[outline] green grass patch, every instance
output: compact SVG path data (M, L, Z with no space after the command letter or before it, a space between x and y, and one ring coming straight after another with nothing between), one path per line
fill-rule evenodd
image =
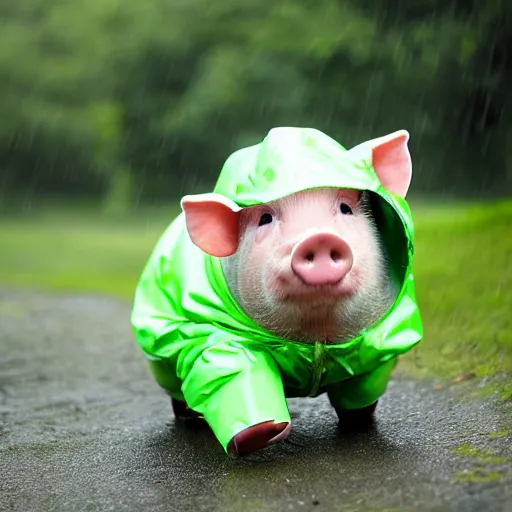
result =
M502 430L494 432L493 432L489 435L489 439L499 439L505 437L512 437L512 429L504 429L506 430Z
M460 455L468 457L472 457L483 463L485 462L490 463L501 464L507 462L506 458L493 455L492 451L488 449L484 450L477 448L472 447L468 442L466 444L456 447L451 450L454 454Z
M473 469L463 471L456 473L455 478L456 481L466 483L481 484L494 482L503 479L504 475L500 472L490 471L486 468L482 467L478 467Z
M504 475L501 471L496 471L496 465L506 464L508 460L504 457L494 455L490 449L485 450L473 447L468 443L459 446L450 449L452 453L470 460L476 466L464 470L455 474L455 480L459 482L472 483L487 483L502 479Z
M178 205L173 205L166 210L149 211L119 219L108 219L91 209L64 209L60 208L46 209L32 216L6 218L0 221L0 283L69 292L91 292L131 299L142 268L159 236L178 211Z
M423 203L415 210L416 244L415 274L418 300L424 322L425 338L417 348L403 358L402 369L418 375L436 375L447 379L470 374L479 378L502 375L503 379L498 381L503 398L512 396L512 265L512 200L494 203L439 205L429 207ZM131 300L141 271L156 241L179 210L178 203L169 206L135 213L128 217L109 220L89 207L43 209L21 217L0 217L0 283L61 291L102 293Z
M404 364L407 369L418 374L435 374L442 377L453 378L463 375L472 375L479 378L502 374L503 379L497 379L503 398L507 398L512 390L511 376L512 372L512 201L496 203L487 203L465 206L437 206L431 209L420 208L415 216L416 234L415 278L419 305L421 309L425 333L424 339L418 347L404 358Z

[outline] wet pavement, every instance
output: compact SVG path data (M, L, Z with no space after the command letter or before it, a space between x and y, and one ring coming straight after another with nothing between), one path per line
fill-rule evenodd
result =
M245 459L229 459L208 429L185 427L174 422L169 400L152 380L142 356L133 339L129 324L130 304L99 297L44 294L3 289L0 294L0 510L33 511L165 511L367 511L512 511L512 423L512 404L502 404L491 398L469 398L471 382L448 389L436 390L431 382L419 382L396 375L379 405L376 426L360 433L341 434L325 397L289 400L294 422L289 441Z

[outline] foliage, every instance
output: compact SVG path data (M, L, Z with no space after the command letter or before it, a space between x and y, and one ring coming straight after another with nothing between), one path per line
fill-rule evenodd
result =
M139 199L176 198L184 193L211 187L225 158L233 149L259 141L273 125L309 125L324 130L347 146L401 128L409 129L416 172L412 192L438 194L445 192L510 193L512 178L512 119L509 92L512 88L512 8L510 2L488 2L425 0L286 0L278 3L267 0L155 0L151 2L111 0L20 0L0 4L0 194L19 189L28 193L104 194L106 208L122 212Z

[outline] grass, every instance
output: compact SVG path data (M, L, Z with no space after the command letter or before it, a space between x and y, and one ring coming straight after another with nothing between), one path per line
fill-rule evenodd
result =
M503 473L490 471L484 467L478 467L473 469L459 472L455 475L455 481L458 482L474 484L479 484L490 483L502 480L504 477Z
M117 220L108 219L91 209L46 209L34 216L0 220L0 283L45 289L74 292L91 292L131 299L141 270L159 236L176 214L178 205L174 205L166 211L148 212Z
M434 375L444 378L455 378L463 375L473 377L504 375L500 390L504 398L512 397L512 261L512 200L492 203L439 205L431 206L421 204L415 209L416 241L415 275L418 299L424 320L425 338L419 347L405 357L403 366L406 371L419 375ZM159 236L179 210L176 204L166 209L147 210L119 220L108 220L90 208L47 208L26 216L0 218L0 283L61 291L102 293L131 300L137 280L148 256Z
M495 470L501 465L509 462L507 458L494 455L490 449L484 450L472 447L468 442L466 444L452 448L451 452L456 455L463 457L473 466L455 474L455 481L467 483L488 483L503 479L505 475L500 471Z
M476 459L482 463L486 462L498 464L502 464L507 462L506 458L493 455L492 450L484 450L472 447L469 443L453 448L451 451L455 454L467 457L471 457Z
M496 203L485 203L453 207L419 208L416 216L416 245L415 276L418 300L424 321L425 337L419 347L405 358L410 371L436 374L442 377L454 377L467 376L483 377L505 373L501 388L503 398L512 397L512 385L509 377L512 373L512 200Z

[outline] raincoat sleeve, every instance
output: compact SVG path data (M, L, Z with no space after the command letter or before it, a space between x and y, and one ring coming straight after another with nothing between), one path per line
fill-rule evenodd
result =
M393 370L397 363L397 358L395 357L385 362L380 364L377 368L370 372L354 377L331 386L328 390L328 396L332 406L336 409L342 410L359 409L369 406L376 402L385 392Z
M185 361L179 371L183 379L183 393L188 406L203 415L226 452L230 440L238 433L254 425L268 421L279 423L291 421L285 397L281 375L276 363L269 352L262 350L251 350L242 344L228 339L211 343L192 361Z
M199 323L199 318L192 318L189 293L186 288L190 282L187 269L194 272L194 282L202 287L198 275L201 267L191 254L188 259L174 260L178 255L169 242L177 234L171 229L159 242L144 269L136 290L132 316L132 323L136 339L148 359L150 368L158 384L174 398L185 401L190 408L203 415L226 452L228 444L234 435L251 426L265 421L290 422L290 417L285 398L281 376L277 364L269 352L263 349L250 348L228 333L207 323ZM186 261L187 265L180 265L179 261Z

